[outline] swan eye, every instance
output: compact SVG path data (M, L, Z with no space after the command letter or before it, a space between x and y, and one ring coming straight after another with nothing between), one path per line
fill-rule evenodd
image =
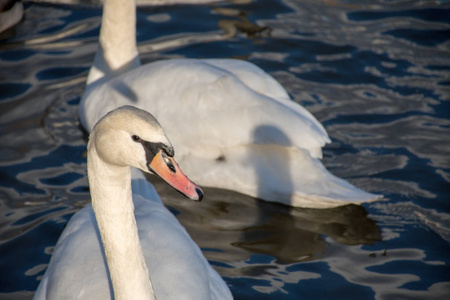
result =
M142 142L142 140L139 136L135 135L132 136L133 141L138 142Z

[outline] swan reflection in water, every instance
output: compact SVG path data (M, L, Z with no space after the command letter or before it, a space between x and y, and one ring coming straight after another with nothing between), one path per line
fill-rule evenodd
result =
M231 191L208 188L204 188L206 200L199 205L192 206L188 201L177 201L177 193L172 191L157 179L151 177L152 182L165 203L177 217L203 251L207 259L226 262L247 261L254 253L268 255L274 257L279 264L285 264L319 259L324 255L326 244L325 235L342 244L348 245L371 244L381 240L381 232L375 221L369 218L366 209L362 206L352 204L335 208L321 209L296 208L274 203L259 200ZM216 237L219 232L220 238Z

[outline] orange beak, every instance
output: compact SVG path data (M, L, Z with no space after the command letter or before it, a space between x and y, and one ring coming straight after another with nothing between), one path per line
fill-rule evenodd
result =
M203 191L197 185L187 178L187 176L183 173L173 157L170 157L161 150L154 156L154 157L150 164L148 165L149 169L160 177L165 181L171 186L185 196L196 201L201 201L203 197Z

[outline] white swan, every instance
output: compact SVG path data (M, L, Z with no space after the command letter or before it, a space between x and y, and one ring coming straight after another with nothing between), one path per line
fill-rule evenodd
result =
M125 106L111 112L101 119L92 131L88 145L88 174L92 203L75 214L71 219L57 243L47 270L33 299L112 299L111 288L114 293L114 299L232 299L231 293L222 279L211 267L199 249L176 219L164 206L153 188L145 179L140 171L130 167L138 168L146 172L154 172L183 194L194 200L201 200L203 195L201 190L183 174L173 158L174 150L155 118L146 112L130 106Z
M305 109L291 100L283 87L269 75L254 65L245 61L226 59L187 59L160 61L141 66L136 45L136 16L134 1L105 0L99 48L88 78L86 91L80 103L80 121L89 132L99 118L116 107L129 104L151 111L163 126L175 147L183 145L177 155L180 165L200 185L233 190L269 201L279 202L293 206L322 208L362 202L377 199L377 195L369 194L334 176L327 171L319 160L322 156L321 147L330 141L322 125Z

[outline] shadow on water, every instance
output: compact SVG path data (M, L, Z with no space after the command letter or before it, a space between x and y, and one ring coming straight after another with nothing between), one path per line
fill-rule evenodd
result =
M364 207L356 205L350 205L329 209L318 209L296 208L276 203L272 203L260 200L231 191L209 188L204 188L206 198L201 203L195 204L180 198L179 194L158 179L151 177L152 182L165 203L177 217L203 251L209 260L216 260L232 262L246 261L254 254L259 254L271 256L280 264L284 264L319 259L324 255L326 244L323 235L327 236L340 243L349 245L372 244L381 240L381 232L375 221L367 217L368 213ZM271 127L263 126L254 132L262 140L269 130L285 137L286 146L290 144L289 139L278 129ZM278 174L277 178L283 178L286 190L292 189L292 179L286 180L289 175L289 160L284 160L286 164L276 169L285 169L285 174ZM270 164L254 165L256 173L262 175L270 169ZM279 154L287 156L288 152Z

